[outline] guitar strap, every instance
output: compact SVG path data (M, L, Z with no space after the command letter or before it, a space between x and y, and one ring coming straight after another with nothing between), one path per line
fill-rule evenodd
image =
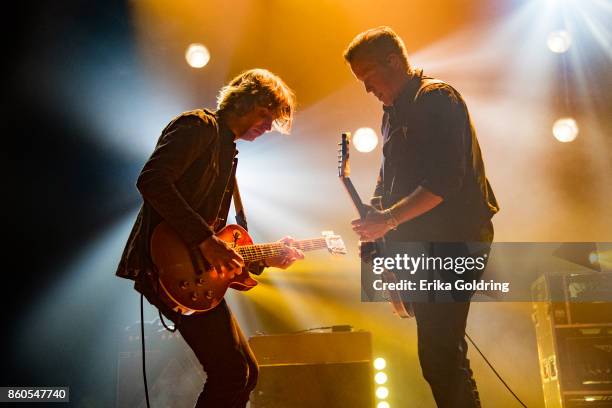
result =
M247 221L240 195L239 189L236 178L234 176L234 182L233 196L235 211L235 216L237 224L241 226L248 231Z
M234 158L233 165L229 180L223 196L221 205L218 212L218 223L216 225L220 228L224 226L227 219L232 198L234 201L236 223L248 231L247 222L236 178L236 171L238 160L238 158ZM248 270L251 274L260 275L263 271L266 265L260 262L253 262L248 265ZM224 218L219 218L220 214Z
M236 223L248 231L246 216L242 202L236 178L236 171L238 162L238 158L234 158L231 172L219 209L217 219L221 221L217 225L220 227L224 226L227 220L230 205L233 197L234 203Z

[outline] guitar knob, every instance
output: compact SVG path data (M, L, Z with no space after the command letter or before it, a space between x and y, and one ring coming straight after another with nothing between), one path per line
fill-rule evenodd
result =
M188 281L181 281L179 285L181 289L186 290L190 286Z
M203 278L198 278L196 281L196 285L199 286L200 286L204 285L205 282Z
M198 299L197 293L195 292L193 292L191 296L191 300L193 301L197 301Z
M214 294L212 290L208 290L206 293L206 297L208 300L212 299Z

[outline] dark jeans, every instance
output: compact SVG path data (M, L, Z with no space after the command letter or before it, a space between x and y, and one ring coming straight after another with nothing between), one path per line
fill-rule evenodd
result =
M184 339L194 352L207 375L206 382L196 404L195 408L244 408L249 400L250 394L257 382L258 368L256 360L243 334L225 300L215 308L203 314L192 316L181 316L161 302L152 287L141 282L137 283L136 288L145 295L151 304L158 307L165 316L173 321Z
M418 351L421 368L424 377L430 385L436 403L439 408L472 408L481 406L477 389L467 357L467 344L465 340L465 329L470 302L442 303L423 303L413 303L417 325L418 337Z
M465 331L472 293L453 291L451 295L429 291L429 302L416 302L412 304L417 324L419 360L424 377L430 386L438 408L472 408L481 406L479 395L467 355L467 343L465 339ZM435 243L430 246L430 255L445 257L478 256L489 255L493 229L487 238L488 242L482 242L477 245L468 245L464 243ZM481 278L483 271L472 274L466 274L459 276L467 281ZM452 270L448 275L440 274L443 280L452 281L458 278Z

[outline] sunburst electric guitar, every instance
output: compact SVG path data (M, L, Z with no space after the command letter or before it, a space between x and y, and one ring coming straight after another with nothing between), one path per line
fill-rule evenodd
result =
M338 169L339 177L350 197L361 219L365 219L369 208L364 204L350 179L349 150L350 136L350 132L344 132L342 136L338 151ZM393 308L395 314L402 318L409 318L415 316L411 304L403 302L399 294L395 291L387 291L386 295ZM362 253L373 253L373 256L382 256L382 249L384 246L384 237L373 242L361 242ZM393 272L384 270L381 275L384 282L391 283L397 283L397 277ZM373 200L373 205L379 209L382 209L382 204L380 198Z
M152 259L157 271L159 292L161 298L170 308L184 315L190 315L203 313L216 307L222 300L228 288L244 291L249 290L259 284L247 270L249 262L258 262L267 258L282 255L286 249L286 244L281 242L254 244L247 231L238 225L228 225L214 235L225 241L242 256L246 264L241 273L233 276L219 272L206 261L199 249L190 249L169 224L164 221L156 227L152 235L150 248ZM325 230L320 238L295 241L290 245L303 251L327 249L333 254L346 254L345 246L340 236Z

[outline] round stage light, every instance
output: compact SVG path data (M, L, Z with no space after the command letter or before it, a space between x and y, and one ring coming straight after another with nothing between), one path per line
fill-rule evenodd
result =
M386 362L384 358L378 357L380 358L376 358L373 363L376 370L383 370L386 366Z
M571 44L571 37L569 33L565 30L559 30L550 33L548 37L547 44L550 50L555 53L562 53L566 52L569 48Z
M358 151L366 153L371 151L377 146L378 142L378 137L375 131L371 128L363 127L356 130L352 138L353 143L355 147Z
M382 401L377 404L377 408L390 408L390 404L389 403L385 401Z
M564 143L571 142L577 138L579 131L576 121L572 118L561 118L556 121L553 125L553 129L552 129L554 137L559 141Z
M387 382L388 378L385 372L377 372L375 376L375 382L380 385L384 384Z
M381 386L376 389L376 397L379 399L385 399L388 397L389 393L389 391L387 387Z
M207 48L203 45L198 43L190 44L185 54L186 61L191 67L196 68L201 68L205 66L209 62L210 58L210 54Z

